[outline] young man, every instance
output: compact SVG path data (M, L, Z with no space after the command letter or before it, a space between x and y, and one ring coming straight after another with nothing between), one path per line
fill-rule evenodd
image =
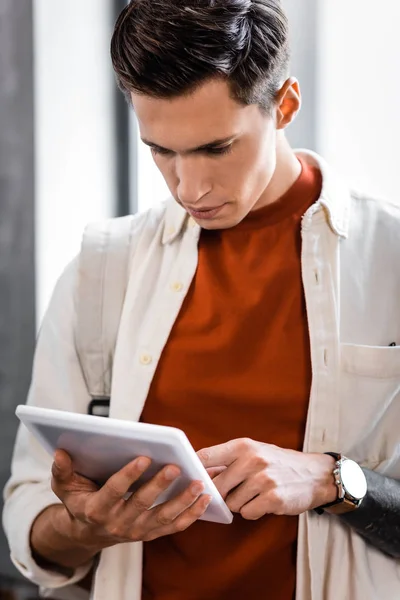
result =
M134 0L122 11L112 39L112 59L119 83L134 107L143 141L148 144L174 198L136 218L132 241L131 268L114 361L111 416L175 426L185 431L235 516L232 526L224 526L198 520L210 501L197 481L175 499L148 511L156 498L180 473L170 464L128 500L123 495L150 463L144 456L115 474L102 489L73 473L68 455L58 451L52 469L52 492L49 483L50 462L22 429L19 434L11 479L6 489L5 524L14 562L25 575L46 588L68 587L84 578L100 555L93 592L95 599L142 600L234 600L270 598L276 600L398 599L400 591L400 458L399 447L400 389L400 278L400 208L351 193L316 154L292 151L283 133L300 108L299 84L288 76L288 25L278 0ZM90 399L75 342L77 335L75 296L77 264L75 260L59 281L39 338L29 403L86 413Z

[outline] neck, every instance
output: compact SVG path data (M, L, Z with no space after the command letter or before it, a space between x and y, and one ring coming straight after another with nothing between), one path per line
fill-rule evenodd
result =
M276 167L272 178L268 186L262 195L254 208L257 209L272 203L276 201L284 195L293 185L301 174L301 165L294 152L290 146L283 132L278 132L277 140Z

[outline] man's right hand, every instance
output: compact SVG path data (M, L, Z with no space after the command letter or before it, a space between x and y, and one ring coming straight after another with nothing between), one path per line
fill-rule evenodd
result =
M46 511L39 516L32 527L31 542L34 551L45 560L64 567L76 567L85 562L104 548L121 543L141 541L150 541L162 536L184 531L202 516L211 501L211 497L203 494L204 486L203 482L195 481L183 492L173 499L151 508L161 493L165 491L180 474L179 468L173 465L166 466L152 479L141 487L126 500L124 498L130 488L150 466L151 462L149 458L139 457L114 474L100 489L96 484L74 472L71 459L67 453L61 450L57 450L52 468L52 489L67 509L52 519L53 526L46 522ZM49 543L53 529L57 530L53 536L53 543Z

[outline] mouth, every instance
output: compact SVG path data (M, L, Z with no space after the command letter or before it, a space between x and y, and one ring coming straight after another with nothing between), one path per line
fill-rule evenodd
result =
M223 204L218 207L213 208L211 207L206 207L197 209L186 207L186 209L192 217L201 220L214 218L224 207L227 204Z

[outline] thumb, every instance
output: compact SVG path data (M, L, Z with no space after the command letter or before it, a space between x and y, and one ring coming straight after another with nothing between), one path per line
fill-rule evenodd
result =
M71 478L74 474L72 462L71 458L68 453L61 449L57 449L54 455L54 461L52 467L52 474L54 478L60 482L63 482Z

